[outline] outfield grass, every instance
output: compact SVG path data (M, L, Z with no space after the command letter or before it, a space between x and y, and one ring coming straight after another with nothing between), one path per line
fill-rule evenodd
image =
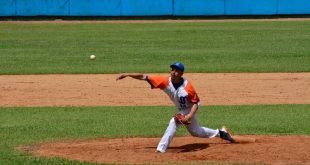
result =
M103 137L159 137L163 134L170 118L175 112L174 107L64 107L66 108L54 107L26 108L1 108L0 109L0 164L4 164L8 165L13 164L41 164L91 164L74 161L68 161L54 158L52 159L36 158L26 154L15 151L17 146L42 142L77 138L81 139ZM202 107L199 113L199 118L201 125L213 128L218 128L225 124L236 134L297 134L310 135L310 105L261 105L259 106L216 106ZM183 136L188 134L185 128L181 127L176 136Z
M42 74L65 73L108 73L131 72L167 72L169 65L177 60L185 63L188 72L310 72L310 48L310 21L260 22L221 22L189 23L149 23L127 24L116 23L112 24L12 24L0 22L0 74ZM97 55L97 60L92 62L88 59L91 54Z

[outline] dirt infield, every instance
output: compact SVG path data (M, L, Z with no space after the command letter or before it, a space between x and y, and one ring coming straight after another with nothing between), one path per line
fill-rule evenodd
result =
M0 76L1 89L0 98L0 106L4 107L21 106L146 106L173 105L165 93L157 89L151 90L148 83L127 78L121 81L115 81L117 75L34 75ZM220 74L187 74L183 75L191 81L199 95L202 105L240 105L263 104L310 104L310 73L242 73Z
M142 24L149 23L184 23L205 22L267 22L273 22L278 21L276 22L295 21L309 21L310 19L310 18L255 18L250 18L226 19L211 19L213 18L207 19L198 19L200 18L194 19L186 19L182 18L178 19L177 18L173 19L143 19L143 18L135 20L128 20L124 19L116 20L118 19L112 20L114 19L108 20L110 19L104 20L100 20L100 18L97 20L65 20L61 19L47 20L7 20L0 21L0 23L17 24L30 24L28 23L35 24L113 24L118 23L131 24L136 23L134 24L144 23Z
M233 163L252 164L256 163L263 164L310 164L310 136L246 136L256 138L256 142L252 143L234 144L228 143L218 138L208 139L189 137L175 137L166 153L162 154L154 152L156 148L159 138L136 138L114 139L100 139L84 141L73 141L49 143L42 144L35 146L22 148L38 156L59 157L74 160L102 163L153 164L180 164L199 163L204 164L208 162L226 163L230 164Z

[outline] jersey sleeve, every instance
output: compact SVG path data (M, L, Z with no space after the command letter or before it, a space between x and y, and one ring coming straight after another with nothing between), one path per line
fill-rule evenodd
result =
M146 79L146 80L151 86L151 88L155 88L164 89L168 86L169 82L169 77L163 76L151 76L147 75L145 79Z
M191 103L199 103L200 100L194 88L191 84L192 83L188 83L185 89L188 94L188 98Z

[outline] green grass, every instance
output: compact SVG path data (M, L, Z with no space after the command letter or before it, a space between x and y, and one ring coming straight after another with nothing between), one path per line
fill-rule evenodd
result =
M0 74L42 74L65 73L108 73L131 72L167 72L170 64L176 61L181 61L185 63L187 72L310 72L310 21L272 22L220 22L198 23L170 23L108 24L12 24L0 22ZM87 58L94 53L97 57L97 61L91 61Z
M56 158L51 159L37 158L31 156L24 153L17 152L15 148L20 145L33 144L50 141L54 141L66 139L81 139L101 137L105 137L109 138L116 137L160 137L164 131L170 118L175 112L174 107L62 107L12 108L4 108L3 106L0 110L0 164L4 164L8 165L13 164L27 164L31 165L36 164L70 164L74 165L91 163L82 163L75 161L69 161ZM223 124L227 126L236 134L295 134L310 135L310 105L260 105L258 106L216 106L202 107L199 113L200 125L212 128L220 128ZM188 134L185 128L181 127L176 136L186 136Z

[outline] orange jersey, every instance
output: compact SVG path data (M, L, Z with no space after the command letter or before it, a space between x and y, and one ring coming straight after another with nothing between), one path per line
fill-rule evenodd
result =
M165 76L146 76L146 81L150 84L152 88L158 88L163 90L170 98L179 110L189 110L189 112L194 104L198 104L199 106L199 98L194 88L189 81L184 78L183 79L183 83L176 89L171 81L171 77Z

